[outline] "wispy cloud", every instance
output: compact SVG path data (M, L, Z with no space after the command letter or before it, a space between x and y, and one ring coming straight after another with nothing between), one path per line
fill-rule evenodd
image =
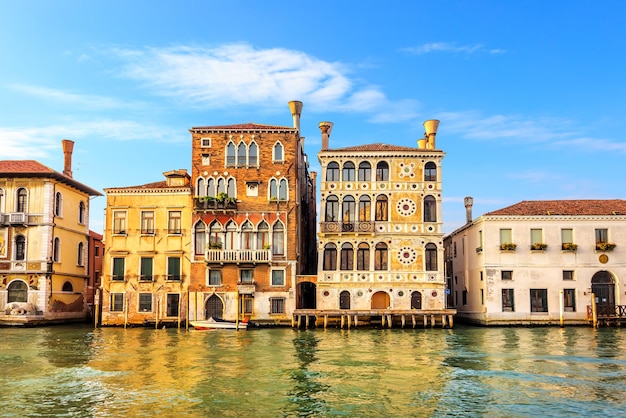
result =
M418 46L402 48L402 51L412 54L420 55L424 54L438 52L457 53L472 54L476 53L499 54L507 52L504 49L488 48L481 44L456 45L456 43L446 42L432 42L430 43L426 43Z

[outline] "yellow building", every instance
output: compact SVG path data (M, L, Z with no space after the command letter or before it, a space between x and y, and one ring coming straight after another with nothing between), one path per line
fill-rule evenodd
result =
M64 170L60 173L33 160L10 160L0 161L0 309L0 324L32 324L84 320L86 316L85 292L88 275L89 205L91 196L102 196L99 192L77 181L72 177L71 160L74 141L63 140Z
M191 224L192 203L190 177L185 169L163 172L167 180L138 186L110 188L104 189L107 197L104 234L105 252L103 259L101 308L103 325L140 325L168 323L179 324L186 319L188 299L187 294L190 281L190 259L191 237L188 229Z

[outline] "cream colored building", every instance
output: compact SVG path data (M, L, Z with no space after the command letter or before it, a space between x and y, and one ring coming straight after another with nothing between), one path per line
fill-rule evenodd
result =
M187 319L188 293L190 279L190 260L191 238L190 232L192 204L190 177L185 169L163 172L166 180L138 186L110 188L105 189L107 200L105 212L105 226L104 233L105 253L103 259L101 308L103 325L158 325L162 323L179 324Z
M623 295L626 289L626 200L578 200L524 201L502 209L487 213L472 221L471 212L472 198L466 198L467 224L445 237L447 275L452 290L451 301L458 311L457 318L486 325L538 324L583 324L588 322L588 309L591 305L591 294L594 294L600 311L615 311L617 305L625 304Z
M89 205L91 196L102 196L99 192L75 180L72 175L71 164L74 141L63 140L64 168L62 174L33 160L10 160L0 161L0 310L0 324L41 324L59 322L80 321L86 318L87 305L85 295L89 272L88 267Z

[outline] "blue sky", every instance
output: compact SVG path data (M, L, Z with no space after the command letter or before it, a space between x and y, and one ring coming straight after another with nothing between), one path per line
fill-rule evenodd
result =
M73 171L76 179L97 189L162 181L162 172L191 166L191 127L252 122L292 126L287 101L303 101L301 126L312 171L320 171L317 156L321 143L318 122L326 120L335 122L329 146L338 147L379 142L414 146L423 133L423 120L441 119L436 146L446 152L443 168L443 219L447 233L465 223L464 196L474 196L474 216L524 200L586 198L624 198L626 142L626 3L622 1L390 1L179 1L34 1L0 0L0 159L34 159L62 172L62 138L74 139ZM91 229L102 232L105 196L92 200Z

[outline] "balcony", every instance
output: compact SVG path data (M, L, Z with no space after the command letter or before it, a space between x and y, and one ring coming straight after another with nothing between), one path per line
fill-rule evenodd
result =
M202 196L194 198L194 209L197 211L211 211L215 210L220 211L233 211L237 210L237 202L236 198L221 193L217 197L211 196Z
M238 293L241 295L254 295L255 291L255 283L253 282L238 282L237 287Z
M369 221L363 222L321 222L321 228L322 232L327 233L339 233L343 232L358 233L375 233L375 222Z
M269 263L272 259L271 254L271 250L233 250L211 249L206 249L205 258L208 263L239 263L243 262L254 263Z
M3 223L11 225L23 225L27 223L28 218L26 213L20 212L16 212L18 213L8 213L4 215L4 219Z

